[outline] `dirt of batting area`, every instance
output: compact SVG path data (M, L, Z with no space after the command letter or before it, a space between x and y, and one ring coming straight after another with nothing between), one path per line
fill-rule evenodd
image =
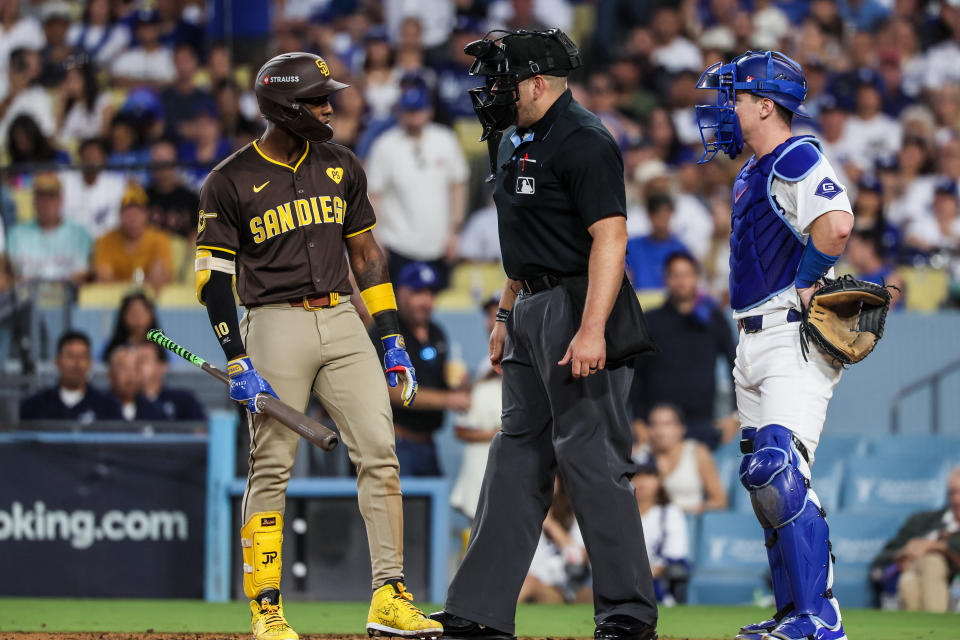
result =
M63 633L15 632L0 632L0 640L252 640L251 634L175 633L153 633L149 631L135 634L106 632ZM300 634L301 640L370 640L367 635L319 634ZM521 638L518 640L577 640L573 638L557 637L542 637L538 638ZM698 640L693 638L662 638L659 640Z

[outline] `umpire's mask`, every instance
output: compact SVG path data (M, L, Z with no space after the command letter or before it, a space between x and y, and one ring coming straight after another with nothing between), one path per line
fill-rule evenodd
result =
M581 66L581 58L578 48L559 28L546 31L508 31L496 30L487 33L483 39L472 42L465 47L464 53L476 57L468 73L486 78L486 85L469 90L474 109L483 128L481 141L485 140L495 131L502 131L515 124L517 117L518 86L521 81L538 74L561 76L567 76L569 72ZM491 34L506 34L492 39Z

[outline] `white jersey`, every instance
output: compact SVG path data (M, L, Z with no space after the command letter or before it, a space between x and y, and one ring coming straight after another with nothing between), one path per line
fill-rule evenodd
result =
M802 180L790 182L774 176L770 188L771 197L779 204L782 217L801 238L804 243L808 242L810 228L814 221L822 215L834 210L845 211L853 214L848 194L837 173L827 158L821 154L821 160ZM734 312L734 319L750 316L761 315L781 310L800 309L795 286L790 287L759 305L743 311ZM826 275L833 277L833 268Z

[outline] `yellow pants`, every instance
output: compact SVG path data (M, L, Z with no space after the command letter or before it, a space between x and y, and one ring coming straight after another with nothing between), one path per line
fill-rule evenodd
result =
M239 326L252 364L273 388L279 398L294 408L304 411L312 391L335 422L357 472L358 502L369 542L374 588L381 586L387 578L402 577L403 551L402 502L392 418L384 372L374 347L348 295L336 307L311 311L281 303L248 308ZM301 436L263 414L250 416L249 427L251 439L248 480L242 504L242 523L253 513L275 511L285 513L285 492Z
M898 598L905 609L912 611L921 611L945 613L948 609L949 603L949 587L948 583L949 573L948 562L944 555L937 553L928 553L919 559L901 574L898 584Z

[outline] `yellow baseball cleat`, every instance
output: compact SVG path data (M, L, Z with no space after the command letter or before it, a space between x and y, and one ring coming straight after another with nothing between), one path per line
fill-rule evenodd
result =
M389 582L375 591L373 595L366 628L369 635L373 637L399 637L425 639L439 638L444 631L441 624L429 618L413 604L413 594L406 590L402 582Z
M282 598L278 590L272 589L261 593L258 600L250 601L250 606L252 617L252 630L255 640L299 640L299 636L289 625L285 619L283 609Z

